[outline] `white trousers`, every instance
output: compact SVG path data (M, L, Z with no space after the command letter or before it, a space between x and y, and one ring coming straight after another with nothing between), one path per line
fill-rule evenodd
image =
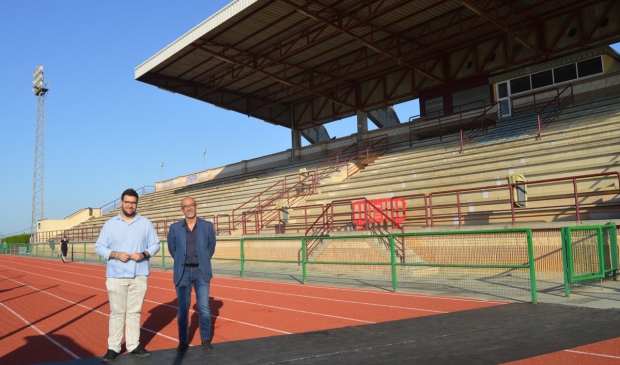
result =
M146 293L148 281L148 276L137 276L134 278L107 278L106 285L109 297L110 310L108 348L118 353L121 349L123 334L123 327L125 327L126 347L129 352L133 351L139 344L140 328L142 306Z

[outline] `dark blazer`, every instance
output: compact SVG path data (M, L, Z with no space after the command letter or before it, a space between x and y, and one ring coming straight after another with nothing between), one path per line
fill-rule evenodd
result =
M200 268L205 281L210 282L212 275L211 258L215 251L216 241L214 228L212 223L198 218L194 229L198 229L197 234L197 251ZM186 253L186 230L184 226L185 220L181 220L171 225L169 231L167 238L168 251L174 260L174 269L173 280L175 285L178 285L182 277L185 268L184 265Z

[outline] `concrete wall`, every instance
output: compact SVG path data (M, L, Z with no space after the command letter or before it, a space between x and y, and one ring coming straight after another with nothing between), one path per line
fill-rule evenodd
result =
M101 209L97 208L85 208L61 220L42 220L38 221L38 232L51 231L55 231L64 230L72 228L85 221L93 217L101 217Z

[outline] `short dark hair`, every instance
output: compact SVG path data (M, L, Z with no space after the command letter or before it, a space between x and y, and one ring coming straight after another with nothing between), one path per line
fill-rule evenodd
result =
M121 197L121 201L123 201L125 196L131 196L136 198L136 201L138 201L138 196L137 192L133 189L129 188L131 189L127 189L122 193Z

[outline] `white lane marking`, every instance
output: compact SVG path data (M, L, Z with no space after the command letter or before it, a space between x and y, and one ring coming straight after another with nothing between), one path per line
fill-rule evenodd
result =
M0 305L6 309L33 329L41 335L47 339L55 345L60 348L75 359L81 359L81 358L52 338L40 330L35 326L22 317L7 306L4 303L0 302Z
M409 293L383 292L362 289L346 288L324 286L309 284L303 284L303 288L312 288L330 290L355 292L364 294L383 295L407 297L417 297L429 299L437 299L453 301L498 304L507 304L512 302L508 300L504 301L478 299L460 298ZM216 280L226 280L248 282L254 282L273 285L274 284L290 286L294 286L300 288L300 284L289 283L255 279L240 278L236 278L221 276L217 276ZM161 278L151 275L154 279L169 280L168 278ZM165 273L165 272L157 270L153 270L152 273ZM101 272L102 270L87 268L84 269ZM94 265L89 263L78 263L81 265ZM36 259L20 256L20 258L29 259ZM55 266L61 266L59 265L54 262ZM272 292L276 294L280 292Z
M434 310L417 308L388 305L371 303L361 302L320 297L303 295L299 294L293 294L277 292L268 291L264 290L247 288L233 286L217 285L211 285L217 287L237 289L269 293L276 293L282 295L293 296L305 298L310 298L315 299L332 301L363 305L384 307L398 309L439 313L447 313L449 312Z
M266 293L305 298L315 299L345 303L372 306L418 311L436 313L448 313L450 312L410 307L406 307L383 304L370 303L366 302L351 301L338 299L298 294L284 293L277 291L273 291L240 287L215 284L210 285L214 287L221 287L226 288L260 292ZM101 279L101 277L82 274L78 272L68 272L75 275ZM53 271L67 272L67 271L62 270L48 269ZM234 299L219 297L222 299L234 300ZM163 280L165 278L159 278L155 277L155 279ZM24 264L16 263L19 265L26 265ZM282 309L291 310L286 308L280 308ZM366 322L369 323L376 323L374 322ZM431 300L433 297L429 297ZM251 303L250 301L245 303ZM216 278L220 279L221 277ZM152 278L151 274L150 278Z
M419 297L429 299L437 299L455 301L504 304L510 303L510 301L501 301L478 299L470 299L439 296L420 294L407 293L387 292L382 292L362 289L346 288L324 286L309 284L303 284L303 287L331 290L340 291L346 291L355 292L363 294L388 295L390 296ZM217 279L229 280L233 281L252 282L252 281L266 284L273 283L273 281L252 279L226 277L218 276ZM283 282L277 282L278 284L290 286L300 287L300 284L287 283Z
M9 269L28 273L28 274L40 276L51 279L63 282L96 290L101 291L108 292L102 289L81 284L60 279L47 276L47 275L36 274L32 272L18 269L4 265L0 265L0 267L4 267ZM271 328L249 323L228 318L224 317L211 315L211 317L246 325L263 329L284 334L292 334L289 332L283 331ZM145 299L146 302L152 303L169 307L177 309L177 307L163 303L149 300ZM196 312L190 308L191 314ZM58 269L53 271L59 271Z
M306 311L288 308L256 303L255 302L235 300L235 299L218 296L218 299L222 299L247 304L266 307L283 310L296 312L313 315L329 317L334 318L351 321L357 322L368 323L377 323L369 321L338 316L320 313ZM102 280L106 278L96 276L92 276L79 273L72 273L73 275L77 275L86 277L100 279ZM162 290L176 292L176 290L149 285L149 288L161 289ZM54 271L67 272L62 270L48 269Z
M306 311L288 308L263 304L247 301L239 300L228 298L222 297L218 295L216 298L239 303L260 306L282 310L295 312L313 315L329 317L339 319L358 322L367 323L377 323L375 322L350 318L320 313ZM154 288L163 290L168 291L176 291L171 289L154 286L149 286L149 288ZM196 294L193 291L192 294Z
M562 351L568 352L581 354L595 356L610 358L620 359L620 356L615 356L602 354L587 352L572 350L564 350Z
M61 300L83 308L96 313L109 317L109 315L96 309L88 307L79 303L61 297L48 292L46 290L40 289L34 287L29 285L1 275L0 276L1 277L33 289L37 291L51 296ZM177 339L160 333L150 329L143 327L139 327L146 331L163 337L178 343Z

